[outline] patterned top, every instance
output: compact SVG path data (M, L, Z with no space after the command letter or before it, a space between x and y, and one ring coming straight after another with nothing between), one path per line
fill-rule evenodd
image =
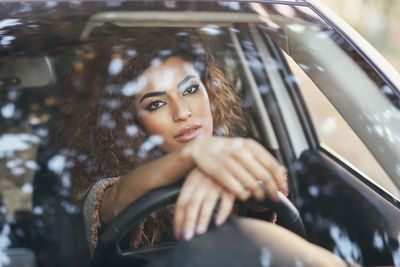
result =
M85 228L86 237L88 242L89 248L91 255L93 255L94 250L97 245L98 241L98 232L101 225L99 211L100 205L103 198L105 190L110 187L118 181L119 181L120 177L116 177L112 178L104 178L97 181L92 187L84 200L83 209L83 213Z

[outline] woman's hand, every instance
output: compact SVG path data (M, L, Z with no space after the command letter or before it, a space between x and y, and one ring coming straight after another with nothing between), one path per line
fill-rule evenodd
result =
M229 192L233 193L236 197L242 200L246 200L250 193L258 200L264 199L264 192L259 184L260 182L264 185L269 197L275 201L279 200L277 193L278 189L288 195L288 187L286 179L286 168L281 165L264 147L252 139L219 137L200 137L194 140L185 147L187 153L194 161L196 166L204 173L226 188Z
M229 193L212 179L208 177L202 172L198 168L194 168L189 174L184 182L179 196L175 206L174 233L176 239L184 238L186 240L190 240L193 236L202 234L206 232L212 216L213 212L218 200L221 200L219 208L216 217L215 225L219 226L223 224L231 213L234 203L235 198L233 194Z

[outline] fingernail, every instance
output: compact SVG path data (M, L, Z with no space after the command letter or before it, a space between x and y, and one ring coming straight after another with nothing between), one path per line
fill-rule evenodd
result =
M206 231L206 226L203 224L201 224L199 223L196 228L196 234L200 235L205 233Z
M277 192L274 196L274 199L272 199L276 202L279 202L280 200L278 195Z
M224 222L224 217L223 217L219 215L217 215L216 218L215 223L217 226L221 226Z
M180 229L175 229L174 231L174 235L175 239L180 239L182 236L182 230Z
M246 191L242 194L243 201L244 200L246 200L250 198L251 194L250 192Z
M260 201L264 201L266 196L265 192L262 190L260 190L258 194L259 194L258 199Z
M184 235L184 239L187 241L191 240L193 236L194 235L193 230L192 228L187 228L186 230L185 228Z
M289 188L287 183L284 183L281 188L282 192L286 195L290 194L289 193Z

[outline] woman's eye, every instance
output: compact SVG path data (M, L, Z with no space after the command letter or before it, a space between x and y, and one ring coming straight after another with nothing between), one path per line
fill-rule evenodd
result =
M164 104L165 106L165 103L161 101L153 101L155 102L151 102L148 106L147 105L145 109L149 111L153 111L163 106Z
M193 85L188 88L183 92L183 96L190 94L192 94L196 93L199 87L199 84L194 84L196 85Z

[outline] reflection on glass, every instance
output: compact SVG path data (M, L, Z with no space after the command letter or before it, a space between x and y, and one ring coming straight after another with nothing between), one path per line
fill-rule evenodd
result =
M33 55L49 55L54 60L57 84L33 89L29 85L20 89L0 84L0 112L1 116L0 151L0 190L3 203L0 216L6 215L5 223L0 235L0 266L8 262L3 250L10 245L10 233L15 235L15 246L28 244L41 257L38 261L53 266L60 266L59 251L50 250L60 245L58 237L65 237L65 228L69 238L83 238L83 231L70 231L69 226L80 219L81 208L72 198L82 199L87 192L74 192L74 183L80 178L85 177L80 182L89 184L101 178L124 175L144 161L160 157L162 152L157 148L167 141L162 136L146 133L138 119L135 98L150 83L140 72L150 66L159 66L180 49L185 50L192 64L186 64L185 69L194 69L210 88L219 88L219 83L231 85L238 94L241 107L245 110L249 136L268 145L277 121L265 128L265 121L273 115L260 116L261 111L285 109L275 100L276 86L271 77L275 73L283 86L280 90L286 90L286 85L299 86L311 100L312 106L317 97L310 89L311 82L305 75L287 73L286 62L271 52L279 49L296 55L298 70L323 76L331 70L329 65L300 58L310 51L321 53L326 47L319 45L332 39L336 45L346 46L346 42L331 28L321 22L312 10L306 7L254 3L218 2L214 5L199 2L185 3L170 1L137 4L120 1L94 2L62 2L51 1L42 3L25 3L6 10L22 18L16 19L5 16L0 21L0 52L7 57L14 54ZM179 22L172 28L155 29L148 23L146 27L134 21L120 27L109 21L92 29L87 40L82 42L79 36L91 15L105 11L156 10L160 6L165 10L180 11L189 6L192 11L199 10L225 12L233 16L254 15L250 23L224 22L197 21L194 28L178 28ZM317 207L323 197L335 197L337 193L334 182L321 185L309 183L304 189L304 198L295 199L305 221L317 229L314 236L326 234L332 243L332 251L349 261L355 260L362 263L364 253L347 228L321 212L336 206ZM342 142L345 138L338 134L344 124L341 118L322 109L326 102L317 107L319 117L314 119L320 140L328 142L324 138L348 149L348 145ZM372 122L365 131L386 138L394 147L400 143L399 133L378 123L398 120L398 109L389 108L375 114L362 114ZM371 157L364 162L364 152L352 142L352 158L363 162L356 165L389 191L396 195L397 189L383 171L373 163ZM373 229L370 242L377 251L386 251L389 243L386 233ZM216 62L214 68L223 79L204 79L210 66L204 59L210 52ZM273 254L266 248L261 248L261 266L270 266ZM159 32L167 35L167 43L145 42L151 34L158 36ZM159 75L156 79L165 86L171 87L173 75ZM390 88L377 82L381 91L394 102L396 96ZM223 125L215 125L214 135L225 136L232 133ZM235 111L235 106L223 107L210 103L211 113L226 108ZM265 61L261 60L260 45L272 54ZM394 262L400 265L400 251L397 246L393 251ZM316 41L308 43L299 37L309 35L311 29ZM280 154L281 144L271 147L271 154ZM30 234L43 240L39 245L28 239ZM296 172L306 171L307 167L298 163ZM55 237L53 232L46 237L48 227L57 229ZM250 30L251 26L261 37L256 39ZM39 11L45 16L34 18L29 17ZM0 2L0 15L4 12L6 5ZM151 104L153 108L163 107L161 102ZM394 165L400 176L400 162ZM193 92L185 87L179 93ZM355 53L351 46L342 49ZM293 63L287 56L291 69ZM146 50L157 51L152 55ZM253 25L256 18L259 24ZM143 63L144 54L148 57Z

